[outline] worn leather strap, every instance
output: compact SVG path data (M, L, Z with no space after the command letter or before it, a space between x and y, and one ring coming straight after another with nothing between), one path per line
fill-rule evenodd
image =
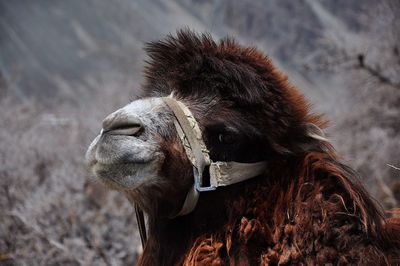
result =
M210 168L210 182L212 186L217 187L226 186L241 182L253 177L257 176L261 174L266 170L267 166L267 162L263 161L254 163L227 162L221 162L219 161L211 163Z
M171 97L164 97L163 100L169 107L173 112L179 125L180 126L175 125L177 129L182 142L184 144L185 150L189 159L199 172L201 174L205 167L206 166L210 165L209 152L203 140L201 131L197 122L189 109L181 102L176 100Z
M194 168L193 170L197 172L197 181L201 184L203 181L203 172L205 167L211 163L206 145L204 143L201 131L198 124L190 110L181 102L171 97L164 97L163 100L173 112L176 118L175 125L178 135L183 145L188 158L191 162ZM177 216L185 215L191 212L195 207L197 203L199 195L199 191L193 186L188 193L182 208ZM196 176L195 172L193 176Z

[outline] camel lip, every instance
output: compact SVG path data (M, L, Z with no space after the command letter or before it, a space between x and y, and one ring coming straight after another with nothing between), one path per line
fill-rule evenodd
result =
M101 146L97 145L89 149L86 156L86 160L87 164L90 168L98 164L105 166L132 165L143 165L151 163L157 159L158 152L150 149L139 149L140 147L136 149L132 149L132 151L123 151L119 153L121 154L110 153L111 155L107 153L109 150L104 151ZM143 150L145 152L143 155Z
M96 165L100 165L105 167L122 165L143 165L148 164L152 162L156 159L155 156L148 158L136 158L132 157L128 158L102 158L98 156L96 156L95 152L92 150L87 152L86 159L86 164L89 169L93 170L93 169Z
M109 160L111 161L105 160L101 160L95 159L89 162L88 165L89 168L92 169L97 166L100 167L106 167L124 165L133 165L131 166L139 165L143 165L148 164L154 161L156 159L152 158L154 159L140 160Z
M129 186L127 186L116 180L112 177L108 177L98 176L98 177L103 184L108 187L112 189L119 190L133 189L133 187Z
M108 164L103 164L99 162L96 162L92 164L90 171L94 174L94 179L99 181L108 187L113 189L120 190L132 190L138 187L143 183L142 169L146 169L146 164L142 162L134 164L130 162L126 163ZM130 172L120 176L120 175L113 173L106 173L111 170L113 171L118 170L119 164L123 167L130 166ZM149 165L156 160L150 160Z
M135 164L145 164L150 163L155 159L147 159L145 160L120 160L104 161L106 162L97 160L97 163L99 163L103 165L118 165Z

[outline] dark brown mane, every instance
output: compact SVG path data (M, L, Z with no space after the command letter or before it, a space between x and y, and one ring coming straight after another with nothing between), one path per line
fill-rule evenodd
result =
M141 265L221 265L230 264L235 265L342 264L380 265L400 263L400 224L397 219L385 221L382 209L375 202L361 184L355 172L340 161L333 148L317 129L326 127L326 122L319 116L310 113L308 104L301 93L293 86L289 84L286 77L274 67L268 58L254 48L242 47L229 38L216 42L207 34L199 35L185 30L162 41L150 43L146 49L150 58L145 71L146 81L143 87L145 96L165 96L171 94L189 101L193 112L202 126L213 159L249 162L260 160L269 160L269 170L262 176L209 193L202 193L195 211L188 215L171 219L149 215L149 229L150 237L139 263ZM212 130L222 123L236 129L241 133L243 144L228 148L214 145ZM170 160L164 171L171 176L174 171L186 176L191 168L184 165L184 158ZM176 154L175 147L165 145L166 154Z

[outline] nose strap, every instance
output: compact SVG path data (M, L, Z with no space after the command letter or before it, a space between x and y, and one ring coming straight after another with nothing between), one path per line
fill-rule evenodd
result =
M214 190L218 187L231 185L262 174L267 169L267 162L263 161L254 163L226 162L217 161L213 163L210 159L209 152L203 140L201 131L198 124L188 107L181 102L171 97L163 97L162 99L173 112L176 118L174 122L178 135L183 145L188 158L193 166L194 178L194 184L188 192L184 203L180 211L177 216L185 215L193 211L197 203L200 192ZM203 174L207 166L209 166L210 186L206 187L203 186Z
M188 158L193 166L194 176L194 186L189 191L181 210L176 216L181 216L190 213L195 207L197 203L199 195L199 191L196 188L196 184L203 184L203 176L204 168L210 165L211 162L207 148L203 141L202 134L197 122L191 112L182 102L178 101L171 97L164 97L163 100L173 112L176 118L174 122L177 132Z
M211 164L208 150L203 140L201 131L197 122L189 109L181 102L174 99L170 97L164 97L163 100L169 107L173 112L176 118L174 122L176 128L181 141L185 149L187 155L193 166L198 170L200 179L202 177L202 173L205 167Z

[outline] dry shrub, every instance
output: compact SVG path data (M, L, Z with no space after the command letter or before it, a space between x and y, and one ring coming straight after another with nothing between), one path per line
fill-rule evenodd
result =
M133 211L127 200L117 193L105 189L102 185L89 181L91 178L84 165L84 156L87 146L100 128L102 118L113 109L126 103L127 90L123 91L111 84L99 84L106 88L97 96L91 96L92 100L85 102L87 95L81 95L76 102L59 102L52 107L45 107L31 100L20 102L7 95L0 103L0 122L2 126L0 133L0 262L21 265L126 265L134 263L139 250L138 236Z

